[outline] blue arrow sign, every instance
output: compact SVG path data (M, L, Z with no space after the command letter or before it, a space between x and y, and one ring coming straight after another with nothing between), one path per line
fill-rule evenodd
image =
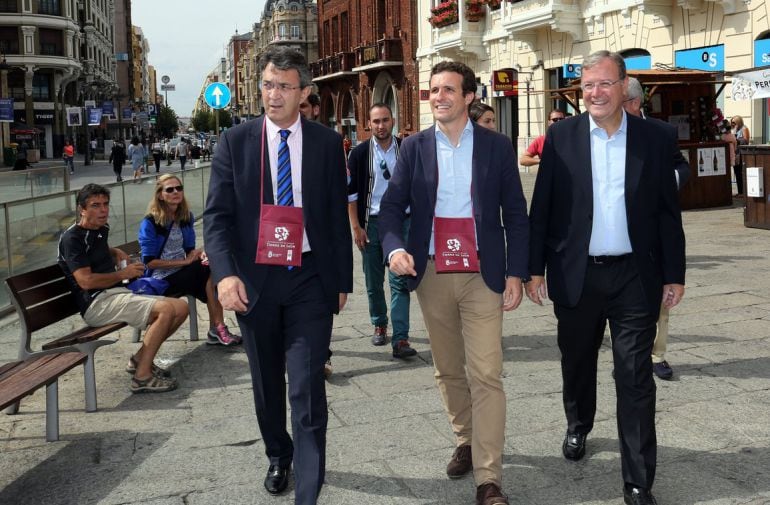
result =
M231 93L229 89L225 84L218 82L214 82L207 86L204 93L204 97L207 104L214 109L221 109L225 107L230 103L231 97Z

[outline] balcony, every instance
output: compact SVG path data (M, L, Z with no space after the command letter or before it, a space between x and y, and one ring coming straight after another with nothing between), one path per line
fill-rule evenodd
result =
M377 41L376 44L356 47L354 51L356 65L352 70L356 72L360 72L388 67L403 66L403 52L401 39L395 38L385 38Z
M582 40L582 36L584 21L578 0L523 0L525 1L504 2L502 8L502 24L504 29L512 33L542 28L548 28L555 31L569 33L574 40ZM586 12L595 4L599 6L600 2L589 0L586 6ZM626 3L642 2L645 0L632 0ZM601 5L607 5L607 2L602 2Z
M355 62L355 53L347 51L334 54L321 59L311 64L311 71L315 81L332 80L338 78L357 74L353 69Z

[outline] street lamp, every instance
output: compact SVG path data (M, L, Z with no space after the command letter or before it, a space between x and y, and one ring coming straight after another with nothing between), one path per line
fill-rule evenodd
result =
M0 98L4 97L7 89L7 76L8 72L12 67L7 63L5 53L0 53L1 58L0 63ZM9 131L7 130L4 121L0 125L0 161L4 162L4 148L9 144Z

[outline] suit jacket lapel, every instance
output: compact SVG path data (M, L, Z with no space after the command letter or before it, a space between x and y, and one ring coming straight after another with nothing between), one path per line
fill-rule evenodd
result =
M435 133L435 125L421 133L422 137L420 141L421 146L420 151L427 192L428 204L428 208L431 209L431 216L436 204L437 195L438 173Z
M593 206L593 193L592 170L591 147L591 138L590 125L588 113L584 113L577 124L577 133L575 138L584 139L576 143L576 154L578 163L575 165L579 171L573 175L586 196L586 200L589 205Z
M472 157L472 171L471 188L472 204L474 216L479 223L482 217L482 207L480 199L489 168L489 155L491 147L487 141L488 138L479 134L480 128L473 122L473 140L474 138Z
M625 199L627 218L629 217L636 192L637 191L643 168L645 147L636 134L637 130L634 119L627 115L628 119L627 123L626 146L625 179Z
M306 169L313 160L318 159L319 153L314 153L312 149L313 146L307 133L305 128L306 120L302 116L300 127L303 133L302 150L301 180L303 188L308 188L314 186L314 182L309 179L313 177L317 170ZM307 191L302 193L303 218L306 223L308 218L305 214L310 207L312 202L312 194L317 193L314 191Z

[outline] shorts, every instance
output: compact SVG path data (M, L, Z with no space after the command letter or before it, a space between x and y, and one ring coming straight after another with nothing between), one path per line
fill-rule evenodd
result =
M164 278L169 284L168 293L177 294L192 295L203 303L207 303L206 286L210 276L210 268L197 260L192 263L183 267L176 272Z
M122 287L117 287L104 290L95 297L83 316L84 321L91 326L96 327L118 322L123 322L132 327L145 329L148 325L152 309L156 302L165 297L150 295L136 295L126 288Z

